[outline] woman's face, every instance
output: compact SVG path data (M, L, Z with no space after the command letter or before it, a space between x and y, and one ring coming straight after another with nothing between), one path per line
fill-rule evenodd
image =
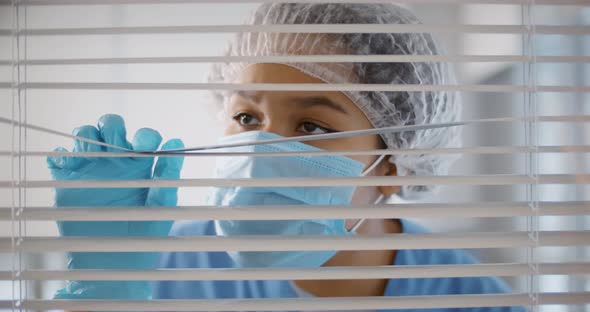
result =
M234 91L225 107L225 136L247 131L257 130L271 132L287 137L310 135L373 128L360 109L346 96L340 92L310 91ZM325 83L320 80L291 67L281 64L256 64L248 67L243 71L238 79L237 83ZM327 150L345 150L349 149L362 150L378 149L382 147L380 138L376 135L370 136L359 136L337 139L310 141L305 143ZM350 157L367 164L376 158L375 156L352 156Z
M374 128L360 109L346 96L342 92L330 91L235 91L225 105L225 135L231 135L246 131L256 130L270 132L286 137L309 135ZM256 64L246 67L237 78L235 83L324 83L324 82L289 66L281 64ZM369 150L383 148L383 143L378 135L371 135L304 142L316 147L327 150ZM363 203L370 202L370 198L376 197L375 191L357 189L352 200ZM365 169L376 160L378 156L366 155L355 155L350 157L365 164ZM374 169L369 175L387 175L388 161L383 161L381 165Z

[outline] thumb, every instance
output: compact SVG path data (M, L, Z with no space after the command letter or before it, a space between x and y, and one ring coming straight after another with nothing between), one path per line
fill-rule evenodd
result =
M184 157L179 157L175 156L173 157L158 157L154 171L153 178L154 180L163 179L180 179L180 172L182 168ZM177 192L178 188L150 188L147 195L146 206L175 206L177 203ZM162 146L162 150L179 148L183 148L184 146L183 142L179 139L171 139Z

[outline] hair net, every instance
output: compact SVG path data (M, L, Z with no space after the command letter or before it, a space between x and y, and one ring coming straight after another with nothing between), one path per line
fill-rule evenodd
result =
M441 54L441 49L429 33L344 33L332 34L245 32L237 34L234 40L229 43L226 54L234 56L307 55L351 54L360 55L430 55ZM457 121L460 117L460 104L453 92L439 91L409 92L355 92L341 91L359 107L375 128L406 125L414 125ZM400 6L392 4L339 4L281 3L261 5L248 20L247 24L416 24L421 23L412 12ZM329 83L400 84L452 84L454 80L451 69L446 63L428 62L400 63L284 63ZM460 147L460 127L445 128L380 134L389 149L426 149ZM420 176L445 175L456 157L448 154L411 155L393 155L389 160L395 164L399 175L415 175ZM248 63L221 63L213 66L209 78L209 82L232 82ZM402 186L401 197L406 199L420 197L434 190L434 186ZM217 93L216 99L224 101L224 93Z

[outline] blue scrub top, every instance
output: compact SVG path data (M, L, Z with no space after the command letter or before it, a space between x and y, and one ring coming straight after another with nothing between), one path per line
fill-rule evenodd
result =
M298 297L289 281L159 281L154 284L153 299L213 299L276 298L294 298ZM434 295L502 293L510 292L508 285L500 279L495 277L462 277L456 278L390 279L386 287L384 296L411 296ZM478 262L473 256L464 250L450 250L436 249L434 250L398 250L395 257L394 265L426 265L449 264L472 264ZM162 254L159 265L162 268L228 268L235 267L234 263L226 252L174 252ZM189 222L176 222L171 231L170 236L187 236L216 235L213 221L191 221ZM521 307L494 307L486 308L442 309L400 310L394 311L451 312L520 312L525 310ZM414 223L401 219L403 233L427 233L425 229Z

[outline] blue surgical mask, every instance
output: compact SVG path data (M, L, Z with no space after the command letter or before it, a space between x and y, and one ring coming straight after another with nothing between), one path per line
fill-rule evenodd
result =
M214 177L222 179L247 178L273 178L356 177L361 176L365 164L347 157L334 155L321 156L300 155L296 156L260 157L243 156L227 157L218 157ZM208 198L208 204L222 206L277 205L349 205L355 186L317 187L214 187ZM341 219L320 219L316 220L280 220L274 221L264 220L260 221L244 220L215 220L216 234L225 236L240 235L349 235L354 232L345 229L345 221ZM333 251L238 252L227 252L239 267L319 267L337 252ZM321 149L299 142L282 142L278 143L254 145L232 148L227 151L235 152L296 152L321 151ZM283 138L278 134L256 131L250 131L220 138L219 144L229 144Z

